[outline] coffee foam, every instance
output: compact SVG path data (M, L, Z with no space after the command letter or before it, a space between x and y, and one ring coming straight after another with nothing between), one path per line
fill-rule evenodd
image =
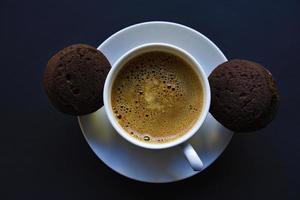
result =
M160 52L145 53L129 61L122 69L117 76L112 89L112 106L116 117L121 126L132 136L144 141L154 143L161 143L176 139L188 131L194 124L201 112L203 95L200 81L194 71L185 61L178 57L168 53Z

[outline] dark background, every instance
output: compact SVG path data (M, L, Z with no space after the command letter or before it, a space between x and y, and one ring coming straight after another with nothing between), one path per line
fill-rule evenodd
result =
M190 199L300 199L300 154L299 111L298 107L300 100L299 78L300 58L300 4L299 0L279 1L230 0L216 1L140 1L79 1L29 0L25 1L1 0L0 5L0 76L1 105L0 160L0 199L158 199L163 196ZM47 61L57 50L74 43L86 43L96 47L112 34L125 27L137 23L152 20L162 20L176 22L192 27L205 35L218 45L228 58L244 58L259 62L267 67L276 78L281 94L281 105L277 118L265 129L253 134L235 134L229 146L218 160L202 173L186 180L169 184L148 184L135 181L123 177L111 170L96 157L84 139L75 118L58 113L49 103L41 85L42 75Z

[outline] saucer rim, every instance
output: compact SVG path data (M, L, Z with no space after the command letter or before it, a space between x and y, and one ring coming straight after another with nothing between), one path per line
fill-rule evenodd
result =
M194 33L199 35L203 38L214 47L223 58L223 59L227 61L228 60L226 57L216 44L211 40L207 37L201 33L192 28L175 22L161 21L146 21L148 22L143 22L131 25L120 30L110 36L100 44L97 48L99 50L104 47L107 43L122 32L124 32L130 29L135 28L139 26L143 26L151 24L162 24L171 25L183 28L188 30Z

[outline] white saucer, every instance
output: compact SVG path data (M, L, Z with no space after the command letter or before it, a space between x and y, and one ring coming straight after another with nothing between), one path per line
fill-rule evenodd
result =
M143 149L132 144L123 139L119 134L114 131L107 118L103 107L94 113L87 115L78 117L79 123L82 131L88 143L92 149L101 160L113 170L129 178L146 182L160 183L178 181L192 176L198 173L192 170L179 147L162 150L151 150ZM114 34L101 44L98 49L103 52L110 62L112 66L118 58L126 52L133 48L142 44L148 43L159 42L168 43L182 48L188 52L200 63L207 75L219 64L227 60L221 51L208 38L196 31L186 26L168 22L147 22L128 27ZM208 167L223 151L230 141L233 134L216 121L209 113L208 116L200 130L189 140L201 158L204 164L204 168Z

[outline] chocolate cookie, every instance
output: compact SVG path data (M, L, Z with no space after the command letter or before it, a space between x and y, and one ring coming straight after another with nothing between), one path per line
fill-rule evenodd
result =
M266 127L274 118L278 109L279 97L278 91L274 80L270 72L259 64L251 61L234 59L226 62L220 65L210 74L209 79L212 98L210 112L219 122L229 129L238 132L245 132L254 131Z
M103 54L95 48L91 46L82 44L77 44L66 47L54 55L48 62L44 75L43 84L49 98L53 105L61 112L72 115L84 115L95 111L104 105L102 96L105 79L111 67L109 62Z

